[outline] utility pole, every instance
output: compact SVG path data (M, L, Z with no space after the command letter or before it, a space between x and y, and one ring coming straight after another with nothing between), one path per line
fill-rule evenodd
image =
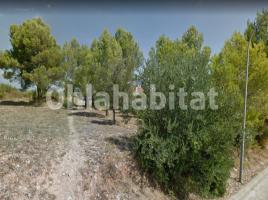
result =
M245 146L246 130L246 126L247 108L247 104L248 86L248 74L249 74L250 52L249 53L251 41L254 34L254 31L252 31L252 32L249 39L247 47L247 61L246 65L245 82L245 88L244 101L244 105L243 122L242 139L241 143L240 160L240 165L239 182L243 183L243 170L244 166L245 152Z
M243 183L244 162L245 156L245 149L246 131L246 125L247 109L247 105L248 87L248 79L249 73L250 55L250 47L252 39L258 27L257 26L255 21L253 24L253 28L254 28L250 35L247 47L247 61L246 66L245 81L245 85L244 104L244 109L243 118L242 137L240 155L240 165L239 178L239 182ZM258 24L258 26L264 25L268 28L267 24Z
M243 124L242 137L240 153L240 163L239 178L239 182L242 183L243 183L244 166L245 154L245 148L246 132L247 114L247 108L248 90L248 78L250 58L248 57L250 56L249 51L252 39L258 27L257 26L255 22L253 24L253 29L251 33L250 34L247 47L247 62L246 66L245 83L245 90L244 103L244 107Z

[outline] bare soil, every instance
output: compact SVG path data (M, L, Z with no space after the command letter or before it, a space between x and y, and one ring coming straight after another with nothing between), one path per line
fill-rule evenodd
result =
M131 154L131 138L136 132L135 124L130 122L126 126L121 117L117 115L118 125L112 125L109 117L104 117L101 112L87 112L79 110L68 111L64 110L53 111L45 107L34 107L21 102L14 105L0 105L0 161L1 165L0 176L0 199L43 199L58 199L62 200L81 199L169 199L159 189L150 187L145 178L141 175Z
M62 200L84 199L117 200L136 199L144 200L159 199L172 199L161 192L159 188L150 186L146 178L141 174L133 158L131 140L136 133L136 121L131 115L126 119L120 114L116 114L117 122L116 126L111 124L111 114L107 117L104 112L77 110L68 111L63 109L54 111L44 107L35 107L24 102L6 103L0 107L0 199L7 200L22 200L26 199L49 200L57 199ZM249 181L259 172L268 166L268 150L256 149L247 153L245 176L245 183ZM241 186L237 181L239 164L237 159L228 183L228 191L225 197L220 199L227 199L233 194L238 191ZM201 199L201 198L191 194L191 199Z

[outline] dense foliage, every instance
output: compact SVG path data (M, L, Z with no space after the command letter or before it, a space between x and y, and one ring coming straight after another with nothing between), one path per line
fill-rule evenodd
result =
M243 112L244 103L245 77L245 72L247 47L248 43L244 37L238 33L234 33L231 39L227 41L219 55L215 56L212 63L213 69L213 75L215 84L229 96L235 96L237 101L236 112L241 113ZM248 88L247 117L247 127L249 131L248 138L250 143L255 142L256 136L260 136L264 133L261 130L264 125L264 122L268 117L268 59L265 51L265 47L264 43L260 42L250 46L250 68Z
M32 86L36 86L37 90L37 97L41 99L44 95L50 84L60 79L60 78L64 70L60 67L62 59L60 47L56 43L56 41L50 32L50 29L47 24L44 23L41 18L36 18L29 20L27 20L20 25L11 25L10 30L10 38L12 49L5 52L1 54L0 59L0 65L4 70L4 74L5 78L19 81L23 90Z
M141 52L137 43L134 39L131 33L127 32L122 29L118 29L114 36L105 29L99 38L94 40L90 48L87 53L84 57L85 61L74 71L74 83L82 89L83 93L85 93L85 88L87 84L93 84L94 88L94 95L99 91L104 91L108 93L110 97L109 102L111 107L113 104L113 87L116 83L118 86L120 91L126 92L127 94L131 94L133 90L134 84L133 86L134 74L135 70L142 65L143 57ZM112 107L114 113L115 109L119 109L122 105L122 102L118 107L114 108Z
M268 33L267 35L268 27L268 10L264 10L262 11L257 13L257 18L256 16L255 22L248 22L247 28L244 34L247 40L249 39L251 34L253 30L253 42L256 43L262 42L265 46L265 51L268 56Z
M219 196L224 194L226 184L232 164L232 152L233 142L236 135L234 131L235 126L234 121L235 116L232 112L233 107L228 104L228 100L219 90L218 104L219 102L219 110L213 110L207 107L205 110L181 109L179 106L179 100L176 96L174 110L170 110L167 106L160 110L153 110L149 108L139 114L143 122L139 136L136 142L136 150L138 159L143 169L147 172L168 191L178 194L180 198L187 196L188 192L192 191L207 196L213 195ZM145 93L149 95L150 91L150 84L155 84L157 91L163 92L167 97L170 90L170 85L174 85L174 91L178 92L179 88L184 88L188 94L198 91L206 93L214 86L211 76L211 70L209 66L210 50L208 47L203 47L203 39L201 34L192 26L183 36L181 40L178 39L173 41L166 37L162 36L156 43L156 47L151 50L149 59L142 75L143 86ZM190 106L191 97L185 97L185 104ZM208 98L206 97L206 105L208 105Z

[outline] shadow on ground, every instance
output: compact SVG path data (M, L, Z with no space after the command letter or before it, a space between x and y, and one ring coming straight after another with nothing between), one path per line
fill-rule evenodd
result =
M105 116L104 115L92 112L75 112L73 113L69 113L69 115L74 116L91 117L104 118Z
M0 101L0 105L13 106L30 106L34 104L32 102L22 101L16 101L2 100L4 101Z
M106 141L111 143L112 144L116 145L119 150L122 151L133 151L133 149L134 137L120 136L116 136L118 137L110 137L105 139Z
M91 120L91 123L101 125L114 125L113 121L111 120Z
M122 113L124 114L119 114L119 117L122 117L124 124L128 124L133 117L134 116L129 115Z

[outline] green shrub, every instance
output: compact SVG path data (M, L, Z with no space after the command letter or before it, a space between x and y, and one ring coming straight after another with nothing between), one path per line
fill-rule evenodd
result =
M0 84L0 99L3 99L6 95L7 94L12 92L16 92L16 89L10 86L11 85L4 84Z
M153 180L161 185L167 192L171 192L181 199L187 198L190 191L205 196L222 196L225 192L227 180L229 177L229 172L233 162L232 154L233 150L234 140L237 135L236 129L235 118L240 116L234 116L232 110L236 101L225 95L216 89L219 94L217 103L219 107L218 111L207 108L204 110L193 110L189 108L186 110L180 110L178 97L175 101L175 110L170 110L167 106L160 110L153 110L148 108L144 111L139 112L138 116L143 122L135 142L136 155L141 167ZM149 98L150 88L150 84L155 84L157 91L163 92L167 98L170 91L169 85L173 84L177 93L179 88L184 88L189 95L194 91L200 91L206 94L213 85L211 78L211 71L209 67L210 50L206 47L202 48L202 35L197 32L194 28L190 28L181 40L172 41L166 37L162 37L157 41L156 48L151 50L150 57L144 70L141 76L142 84L145 93ZM185 105L190 105L190 98L185 99ZM209 98L205 97L206 106L209 105Z
M18 89L7 84L0 84L0 99L9 98L7 99L22 98L26 98L30 99L32 95L31 91L21 91Z
M0 84L0 92L3 93L9 93L17 90L17 89L9 85L5 84Z
M259 146L263 147L261 148L266 148L268 144L268 120L265 120L264 124L262 128L263 129L260 129L261 134L257 135L256 138Z
M265 127L263 131L263 137L266 139L268 139L268 125L265 125Z

